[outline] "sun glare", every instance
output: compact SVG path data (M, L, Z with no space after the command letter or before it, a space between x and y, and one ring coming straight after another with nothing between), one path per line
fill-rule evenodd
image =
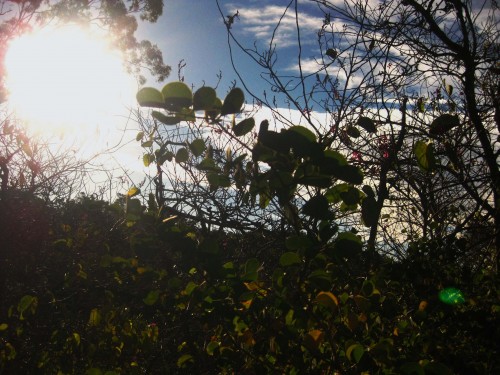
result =
M26 34L11 42L6 55L7 83L10 105L20 119L25 121L32 130L38 133L49 134L87 136L108 126L111 117L126 114L126 106L131 105L135 89L133 80L124 70L119 53L110 49L102 36L73 25L58 27L49 27Z

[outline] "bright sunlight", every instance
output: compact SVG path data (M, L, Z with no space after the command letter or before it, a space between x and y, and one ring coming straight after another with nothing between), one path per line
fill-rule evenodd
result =
M102 36L74 25L68 25L59 27L47 27L22 36L11 43L6 56L7 78L7 86L10 93L9 102L19 118L26 121L29 127L37 133L47 135L55 134L87 137L101 132L110 126L110 118L128 113L126 107L133 102L133 94L136 88L132 78L124 70L119 53L111 50Z

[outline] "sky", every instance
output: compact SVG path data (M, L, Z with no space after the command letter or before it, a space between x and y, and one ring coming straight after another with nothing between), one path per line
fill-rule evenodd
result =
M164 14L156 24L143 24L140 29L139 37L147 39L158 45L163 52L165 62L173 67L170 80L177 80L177 68L179 61L184 60L186 67L181 71L187 83L198 87L204 85L215 86L218 81L217 76L222 72L222 78L219 88L219 95L224 95L236 80L236 86L241 87L243 82L239 79L232 66L229 52L227 30L215 0L193 0L188 2L181 0L166 0L164 6ZM254 48L254 43L259 50L264 51L269 45L273 30L290 1L286 0L258 0L234 1L220 0L219 4L224 16L233 15L238 11L240 17L235 19L231 29L238 41L248 48ZM294 13L291 8L284 18L274 40L278 56L277 67L284 74L293 74L297 72L297 49ZM303 58L310 60L319 53L315 35L322 24L323 17L316 7L304 1L299 1L300 12L305 12L300 20L303 43ZM259 95L265 90L270 93L270 89L261 76L262 68L240 51L232 41L236 68L250 90ZM158 85L151 79L147 84L153 86Z

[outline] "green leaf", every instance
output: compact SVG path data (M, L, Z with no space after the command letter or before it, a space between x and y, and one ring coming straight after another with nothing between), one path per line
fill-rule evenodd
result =
M140 106L159 108L164 108L164 99L162 93L158 90L154 88L148 87L140 89L136 95L136 98Z
M333 218L333 214L329 211L329 204L327 198L323 195L319 194L311 198L306 202L302 208L303 213L308 216L318 219L323 219L327 220Z
M416 156L418 165L424 170L429 171L435 168L435 161L432 143L420 140L415 143L414 152Z
M196 91L193 98L193 108L196 112L196 110L211 110L217 98L216 96L216 92L213 88L209 87L202 87Z
M211 109L207 110L206 111L205 113L207 118L214 120L218 117L221 112L222 105L222 101L218 98L216 98L213 105Z
M305 235L293 235L287 238L286 237L285 245L288 250L298 250L305 249L309 248L313 244L311 239Z
M90 313L89 320L88 324L91 326L97 326L100 324L101 320L101 315L99 311L99 309L95 308L93 309L92 309Z
M439 299L444 303L453 305L457 304L461 304L465 302L465 299L462 293L459 289L453 288L445 288L439 292Z
M175 111L179 111L183 108L186 108L191 106L193 99L192 91L185 83L181 82L171 82L164 86L162 90L162 94L164 99L165 106L168 110Z
M148 154L150 153L143 155L143 163L145 167L149 167L149 165L153 162L155 158L153 154Z
M233 127L233 130L236 136L242 136L250 132L255 126L255 122L254 118L249 118L240 122Z
M224 100L221 110L221 114L222 116L230 114L240 113L244 102L244 94L242 90L238 88L233 88L228 94Z
M148 148L152 146L153 145L153 141L151 140L144 142L141 143L141 147Z
M353 344L347 349L346 353L346 357L352 362L359 363L365 351L363 346L359 344Z
M8 324L4 323L3 323L1 324L0 325L0 332L6 330L8 328Z
M367 117L363 116L362 116L358 119L357 124L365 130L370 133L374 133L376 132L376 128L375 124L373 120Z
M158 290L153 290L155 291L150 291L147 296L143 299L143 302L147 305L151 306L155 304L158 300L160 295L160 291Z
M293 252L285 252L285 253L281 255L279 262L281 266L286 267L294 265L299 264L301 263L301 259L297 253Z
M226 187L226 188L231 186L231 182L228 176L220 174L214 173L208 173L207 176L207 181L208 179L210 185L215 188L220 187Z
M258 272L261 266L259 260L255 258L252 258L247 260L244 267L244 274L241 278L245 281L257 281L258 277Z
M357 128L353 126L349 126L348 128L347 126L346 132L349 136L353 138L357 138L361 136L360 132Z
M377 224L378 206L377 202L373 196L369 195L363 199L362 206L362 219L365 226L371 227Z
M211 341L207 346L206 350L208 354L212 356L219 347L220 345L220 343L215 341Z
M443 114L434 120L431 124L429 134L435 136L444 134L455 127L460 126L460 121L458 115Z
M335 255L344 258L349 258L355 256L362 251L362 243L360 238L351 232L341 232L335 241L334 248Z
M322 305L333 309L334 308L338 307L339 303L338 298L330 292L328 291L326 292L319 292L317 296L316 297L315 302Z
M130 198L135 196L141 193L140 189L136 187L133 187L129 189L127 193L127 198L128 196Z
M88 370L87 370L85 374L88 375L101 375L103 374L101 370L98 368L92 368Z
M359 202L361 197L360 192L358 189L352 186L349 186L348 190L343 192L340 192L339 194L342 200L346 205L351 206L357 205Z
M142 140L144 136L144 132L140 131L142 132L138 132L138 134L136 136L136 141L140 141Z
M205 150L207 148L203 139L195 139L194 141L189 144L189 148L195 157L201 156Z
M164 124L169 126L178 124L181 120L179 117L175 116L168 116L160 112L156 111L152 111L152 117Z
M303 126L295 125L287 129L287 133L295 133L301 136L306 140L310 142L314 142L316 141L316 137L314 133L310 130Z
M214 171L216 172L220 170L220 168L216 165L215 161L211 158L205 158L197 165L197 169L201 170L202 171Z
M188 161L189 157L189 154L186 148L180 148L177 152L175 156L176 162L178 162L179 163Z
M36 299L37 298L30 295L24 295L20 300L17 307L18 312L22 315L36 300Z

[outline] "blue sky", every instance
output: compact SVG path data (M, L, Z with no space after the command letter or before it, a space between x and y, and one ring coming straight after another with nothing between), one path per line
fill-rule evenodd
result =
M177 80L177 65L182 58L186 64L183 74L187 83L198 87L204 84L214 86L218 80L217 76L221 71L223 79L219 87L219 95L223 96L234 79L241 88L241 83L231 65L227 37L227 31L215 0L193 0L188 2L181 0L167 0L164 6L164 14L155 25L142 24L139 37L148 39L159 46L163 53L165 62L172 66L173 70L169 80ZM253 48L255 43L260 50L265 49L269 44L274 28L290 1L277 0L269 1L258 0L236 1L220 0L220 6L224 15L232 15L238 10L240 15L233 25L232 30L237 39L248 48ZM297 47L294 14L292 5L274 39L278 55L277 67L284 74L296 74ZM304 1L299 1L300 11L304 13L300 20L303 43L303 59L310 60L319 53L315 34L322 24L322 15L314 5L308 4ZM246 56L233 44L235 55L235 64L250 89L259 94L270 89L260 77L262 68ZM153 86L159 85L151 80L147 84Z

